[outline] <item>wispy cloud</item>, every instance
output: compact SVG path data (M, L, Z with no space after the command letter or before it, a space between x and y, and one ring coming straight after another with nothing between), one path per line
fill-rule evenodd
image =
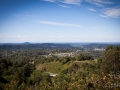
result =
M114 4L114 3L108 0L85 0L85 1L95 5L99 7L103 7L108 4Z
M88 10L93 11L98 11L92 8L88 8Z
M7 35L8 36L2 36L0 37L0 41L6 42L4 41L8 40L6 41L10 41L13 40L11 41L17 40L15 41L24 40L29 40L29 37L28 36L18 35L11 36Z
M82 0L44 0L42 1L53 2L61 2L67 4L69 4L80 5L80 2L82 2Z
M83 27L81 25L77 24L75 24L63 23L56 22L46 21L37 20L36 23L43 24L51 25L58 26L64 26L77 27Z
M55 2L57 0L42 0L44 1L51 2Z
M102 17L108 18L109 17L102 14L99 15Z
M102 11L103 14L102 14L99 16L106 17L119 18L120 16L120 7L116 7L112 8L107 8L103 10Z
M66 8L70 8L70 6L63 5L59 4L60 7Z
M63 3L70 4L80 5L80 2L82 2L82 0L58 0Z
M27 38L27 36L18 35L16 36L11 36L9 37L16 38Z

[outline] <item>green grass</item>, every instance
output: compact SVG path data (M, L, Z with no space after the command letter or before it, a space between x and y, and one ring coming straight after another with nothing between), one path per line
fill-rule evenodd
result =
M72 65L72 62L69 62L65 64L61 64L59 61L55 61L53 62L52 62L45 64L46 70L47 72L58 73L59 73L64 70L68 68Z
M64 70L66 70L68 68L74 63L78 64L79 66L82 67L82 65L85 63L92 64L90 65L95 65L97 63L97 59L93 60L89 60L79 61L71 61L65 64L61 64L59 61L55 61L51 62L38 65L38 67L42 66L40 67L45 67L46 68L46 72L57 73L58 74ZM80 68L82 72L83 70L84 72L83 68L81 68ZM40 70L39 67L38 70ZM86 68L88 68L87 66Z
M57 62L55 61L53 62L52 62L45 64L46 70L48 72L55 73L59 73L61 70L61 62L60 64L57 60Z

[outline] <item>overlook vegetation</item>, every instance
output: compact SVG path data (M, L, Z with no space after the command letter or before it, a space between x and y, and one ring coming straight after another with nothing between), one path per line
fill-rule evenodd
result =
M66 52L62 50L67 50L68 53L75 50L76 49L66 48L62 49L62 48L57 49L53 48L52 49L48 48L41 48L27 49L17 50L13 49L5 50L1 49L0 66L0 90L120 90L120 47L118 46L108 46L104 52L104 54L99 55L99 53L97 57L93 57L95 52L91 51L93 55L84 53L78 53L73 56L64 56L59 57L53 53L59 52L57 53ZM48 54L52 53L52 55ZM100 56L103 55L102 57Z

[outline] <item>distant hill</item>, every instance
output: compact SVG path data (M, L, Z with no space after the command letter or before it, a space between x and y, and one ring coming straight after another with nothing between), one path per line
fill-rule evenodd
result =
M22 44L30 44L30 42L25 42Z
M100 48L104 48L105 50L106 47L111 45L112 46L120 46L120 44L118 43L110 43L112 44L108 43L88 43L90 44L86 43L88 44L76 43L65 43L67 44L63 43L65 44L61 43L35 43L25 42L23 43L10 43L0 44L0 50L4 50L17 49L30 49L45 48L76 48L89 49Z
M3 44L0 46L0 50L3 49L8 49L6 50L13 49L29 49L42 48L69 48L73 47L69 44L62 44L48 43L40 43L34 44L27 42L24 43L14 44L9 43L11 44Z

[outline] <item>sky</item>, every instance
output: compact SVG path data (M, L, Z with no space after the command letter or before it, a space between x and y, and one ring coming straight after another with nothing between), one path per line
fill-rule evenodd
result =
M29 42L33 43L50 42L120 42L120 0L0 0L0 43L14 43Z

